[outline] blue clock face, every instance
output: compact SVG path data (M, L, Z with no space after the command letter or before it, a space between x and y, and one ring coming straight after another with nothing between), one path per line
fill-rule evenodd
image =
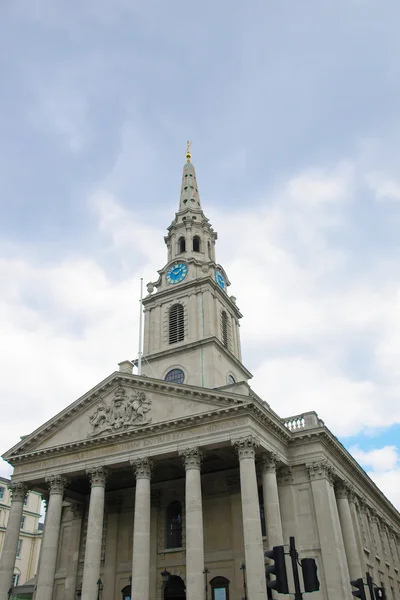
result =
M181 282L186 276L188 272L188 268L186 264L182 262L180 262L171 266L168 270L166 274L166 279L167 283L171 284L175 284Z
M225 286L226 286L224 277L220 271L216 269L215 274L215 280L222 290L225 290Z

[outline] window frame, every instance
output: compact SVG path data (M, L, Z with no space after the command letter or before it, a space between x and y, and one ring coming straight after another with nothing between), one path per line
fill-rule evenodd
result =
M0 500L3 500L5 495L6 488L4 486L0 486Z
M225 589L225 600L229 600L229 589L230 581L225 577L221 576L217 576L212 579L211 579L209 583L211 588L211 596L212 600L215 600L215 590L218 589Z
M184 341L185 337L185 308L182 304L178 302L173 304L168 311L168 345L172 345Z
M19 538L18 541L17 545L17 549L16 558L21 558L21 552L23 543L23 539Z
M186 377L185 373L183 369L179 367L174 367L170 369L169 369L165 375L164 380L165 381L171 383L183 384L185 381L185 377ZM180 372L182 375L182 381L178 381L177 379L167 379L168 376L174 372Z
M21 518L20 528L22 531L25 527L26 516L24 514Z

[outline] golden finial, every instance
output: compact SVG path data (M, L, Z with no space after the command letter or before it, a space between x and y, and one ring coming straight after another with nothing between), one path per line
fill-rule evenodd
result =
M186 154L187 163L190 163L191 155L190 149L191 145L191 141L187 141L187 145Z

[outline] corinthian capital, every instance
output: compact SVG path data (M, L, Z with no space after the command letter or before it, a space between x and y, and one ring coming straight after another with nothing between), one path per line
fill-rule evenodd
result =
M307 469L311 480L326 479L332 484L334 480L334 470L331 464L326 460L319 461L314 461L311 463L305 465Z
M347 481L343 480L339 480L335 482L335 494L337 499L350 499L351 491L351 487L349 483Z
M92 467L87 469L86 472L89 477L92 487L105 487L108 471L106 467L101 466L99 467Z
M8 489L9 489L12 496L12 502L22 502L24 501L28 491L26 485L22 482L20 482L16 483L12 482L8 485Z
M260 445L257 439L250 435L245 437L240 438L231 443L235 447L238 454L239 460L246 458L255 458L255 449Z
M66 486L68 482L64 476L60 475L50 475L45 477L45 480L48 485L50 494L62 495Z
M138 458L129 462L133 468L136 478L137 479L141 478L142 479L151 479L151 475L154 465L152 461L148 457Z
M262 454L261 458L262 472L267 472L276 473L276 467L278 460L278 456L275 454L271 452L267 452Z
M182 457L186 470L191 468L200 469L203 455L199 448L195 447L196 448L188 448L180 452L180 456Z

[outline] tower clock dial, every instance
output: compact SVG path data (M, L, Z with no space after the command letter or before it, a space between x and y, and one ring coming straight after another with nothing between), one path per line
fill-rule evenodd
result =
M171 266L168 270L166 274L166 279L167 283L171 284L175 284L180 282L184 280L188 272L188 268L186 264L182 262L178 262Z
M224 276L222 275L221 271L217 270L215 272L215 280L222 290L225 290L226 285Z

